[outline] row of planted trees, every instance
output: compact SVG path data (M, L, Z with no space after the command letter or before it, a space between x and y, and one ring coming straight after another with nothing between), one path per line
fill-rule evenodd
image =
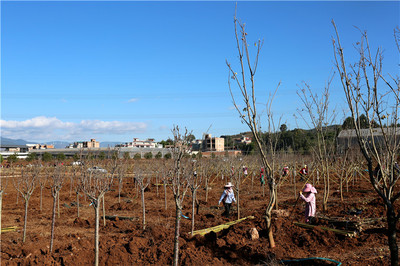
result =
M400 77L393 73L383 73L383 48L371 49L366 31L360 31L361 37L354 46L356 52L355 61L350 62L345 55L345 50L341 43L336 25L332 19L334 35L332 39L334 60L334 65L342 87L351 117L348 122L352 127L363 157L363 163L358 160L352 160L349 156L348 151L338 160L340 164L336 166L334 162L335 154L327 134L329 126L333 125L336 115L329 104L330 86L334 76L330 77L322 93L316 93L308 83L303 83L298 93L303 105L298 112L311 129L315 129L317 133L317 142L313 150L315 168L323 182L323 209L326 210L331 186L333 171L339 178L339 186L342 192L344 180L348 180L351 173L358 170L360 164L366 164L371 185L384 202L386 207L388 227L388 240L392 265L399 265L396 227L400 215L394 206L396 201L400 198L397 182L400 178L400 167L396 164L400 153L399 131L400 83ZM265 117L261 118L257 109L260 105L256 98L256 88L255 77L259 61L259 56L263 42L259 40L255 42L255 51L250 50L245 24L240 22L235 14L234 23L238 61L235 65L226 60L229 73L228 83L233 103L239 115L241 121L248 126L251 131L258 150L260 159L266 171L266 177L269 190L269 200L266 210L266 220L270 246L275 247L271 224L271 211L277 202L277 188L281 182L275 174L277 140L273 136L278 136L277 124L272 111L272 103L280 84L276 88L271 90L265 101ZM398 51L400 52L400 30L398 26L394 30L394 40ZM263 138L265 134L272 137ZM266 125L262 131L262 124ZM379 168L379 175L375 172Z
M243 193L259 192L259 177L262 164L250 156L239 157L209 158L194 159L186 155L189 151L189 143L184 141L187 132L181 133L177 126L173 132L176 139L176 144L171 150L172 160L155 160L150 163L146 160L139 162L119 158L118 154L111 154L109 160L98 160L81 158L82 164L70 166L57 163L42 167L40 163L36 164L31 167L16 168L12 167L8 170L7 178L1 181L9 180L23 199L25 208L23 236L22 241L26 242L29 202L37 187L39 189L40 205L42 211L42 198L44 193L49 191L45 188L50 188L52 198L50 252L54 249L55 226L57 218L60 218L60 191L68 188L63 186L69 178L69 192L70 197L76 196L77 217L80 215L80 199L83 195L87 203L93 207L95 223L95 263L98 264L99 252L99 232L101 207L103 207L103 221L105 213L104 195L113 188L118 188L118 201L120 202L124 184L128 178L133 178L142 207L142 226L144 231L146 227L146 207L145 192L147 187L155 185L155 189L163 188L165 209L168 205L167 198L168 191L172 192L174 200L176 221L174 262L178 264L180 226L183 204L187 194L191 195L192 216L191 233L195 230L195 218L199 211L200 201L198 197L198 192L200 188L204 191L203 201L208 202L210 187L223 182L232 182L235 186L237 197L237 217L241 219L241 197ZM282 154L276 154L276 159L273 168L273 174L278 183L275 192L276 200L278 196L278 189L280 185L295 184L297 168L305 162L295 162L297 158ZM353 177L354 172L344 180L332 178L336 184L348 183ZM289 165L291 169L290 175L283 177L281 171L284 165ZM315 177L318 169L310 165L311 175ZM251 184L251 190L244 190L242 185L246 182ZM95 165L107 171L93 170ZM3 188L0 192L4 191L7 182L3 182ZM265 197L264 184L262 190ZM277 200L274 208L278 208ZM337 160L338 165L343 161Z

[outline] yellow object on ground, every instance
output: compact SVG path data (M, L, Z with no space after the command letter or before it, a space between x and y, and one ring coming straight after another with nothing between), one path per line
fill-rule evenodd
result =
M11 226L13 227L9 227L3 228L2 227L1 232L7 232L16 231L17 227L18 226Z
M324 227L318 227L321 229L325 231L331 231L337 234L343 235L348 237L352 237L356 236L356 232L352 231L348 231L344 230L335 229ZM311 229L312 229L317 226L308 224L298 222L294 222L294 224L300 227Z
M195 231L194 230L193 235L198 235L196 234L203 235L204 235L212 231L214 232L218 232L223 230L224 229L228 228L233 225L241 222L247 219L253 219L256 217L252 216L247 216L249 217L242 218L238 220L233 221L220 225L204 229Z

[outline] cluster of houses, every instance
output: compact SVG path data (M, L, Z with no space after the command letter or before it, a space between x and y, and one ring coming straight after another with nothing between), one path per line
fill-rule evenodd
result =
M4 159L11 155L15 154L22 159L26 159L29 153L35 153L40 156L47 152L56 155L62 153L68 157L71 157L80 152L86 153L93 152L97 153L104 152L109 152L110 150L117 149L124 153L128 153L133 158L138 152L143 159L144 154L151 152L154 155L161 153L163 156L171 151L168 147L156 142L151 138L145 140L141 140L137 138L133 138L131 142L122 143L117 145L113 148L106 148L100 147L100 143L94 139L90 139L90 141L81 141L72 143L63 149L56 149L54 145L46 144L7 145L0 144L0 154ZM225 138L218 137L214 137L210 134L204 134L202 139L192 141L191 146L191 151L194 155L200 152L206 157L213 154L217 156L235 156L241 153L240 150L226 150L225 143ZM339 134L336 141L338 153L342 153L350 149L352 150L358 144L356 135L354 130L342 130ZM372 135L375 144L382 144L383 138L382 130L377 129L373 129ZM243 136L240 138L234 139L235 143L243 143L247 144L251 143L251 138ZM372 141L371 132L367 129L361 131L361 134ZM395 135L397 140L400 133L400 129L393 129L395 132L387 132L390 128L384 132Z
M46 152L54 155L62 153L68 157L83 151L88 152L105 152L110 150L110 148L104 148L100 147L100 143L94 139L90 139L90 141L82 141L74 142L62 149L56 149L54 145L46 144L7 145L0 145L0 154L5 158L15 153L20 159L26 159L29 153L36 153L36 155L41 156ZM204 134L203 139L191 141L191 149L192 153L196 154L200 152L205 156L209 156L213 153L217 156L226 155L235 156L241 152L237 150L225 150L225 139L220 137L214 137L210 134ZM134 137L132 141L116 145L113 149L118 149L124 153L128 152L132 158L132 156L139 152L143 158L143 154L150 152L154 154L161 152L162 156L170 152L168 146L165 147L151 138L144 140ZM247 137L243 137L235 141L239 142L251 143L251 139Z

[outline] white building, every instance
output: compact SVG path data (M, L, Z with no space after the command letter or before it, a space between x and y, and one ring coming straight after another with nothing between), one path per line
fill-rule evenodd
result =
M118 145L116 146L121 147L140 148L162 148L162 145L155 142L154 139L141 140L137 138L133 138L133 141L131 142L126 143Z

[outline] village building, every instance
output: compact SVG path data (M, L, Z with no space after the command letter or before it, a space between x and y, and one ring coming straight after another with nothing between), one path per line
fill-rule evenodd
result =
M370 145L375 144L375 146L378 150L385 147L385 143L384 134L386 135L388 141L390 142L394 141L398 142L400 139L400 128L383 128L385 129L377 128L373 128L372 131L369 129L361 129L360 131L361 137L367 140L367 144ZM337 141L337 153L341 154L347 151L355 152L359 150L359 146L357 137L355 129L351 129L347 130L343 130L338 134Z
M219 152L224 151L224 146L225 140L224 138L212 137L212 135L210 134L205 134L203 139L202 142L202 152L212 151L216 151Z
M94 148L98 148L100 147L100 143L94 139L89 140L91 141L83 141L75 142L66 147L67 148L79 148L77 149L84 148L82 149L87 148L87 149Z
M152 138L150 138L146 140L141 140L137 138L133 138L133 141L127 143L116 145L116 147L120 147L137 148L162 148L162 145L155 142L156 141Z

